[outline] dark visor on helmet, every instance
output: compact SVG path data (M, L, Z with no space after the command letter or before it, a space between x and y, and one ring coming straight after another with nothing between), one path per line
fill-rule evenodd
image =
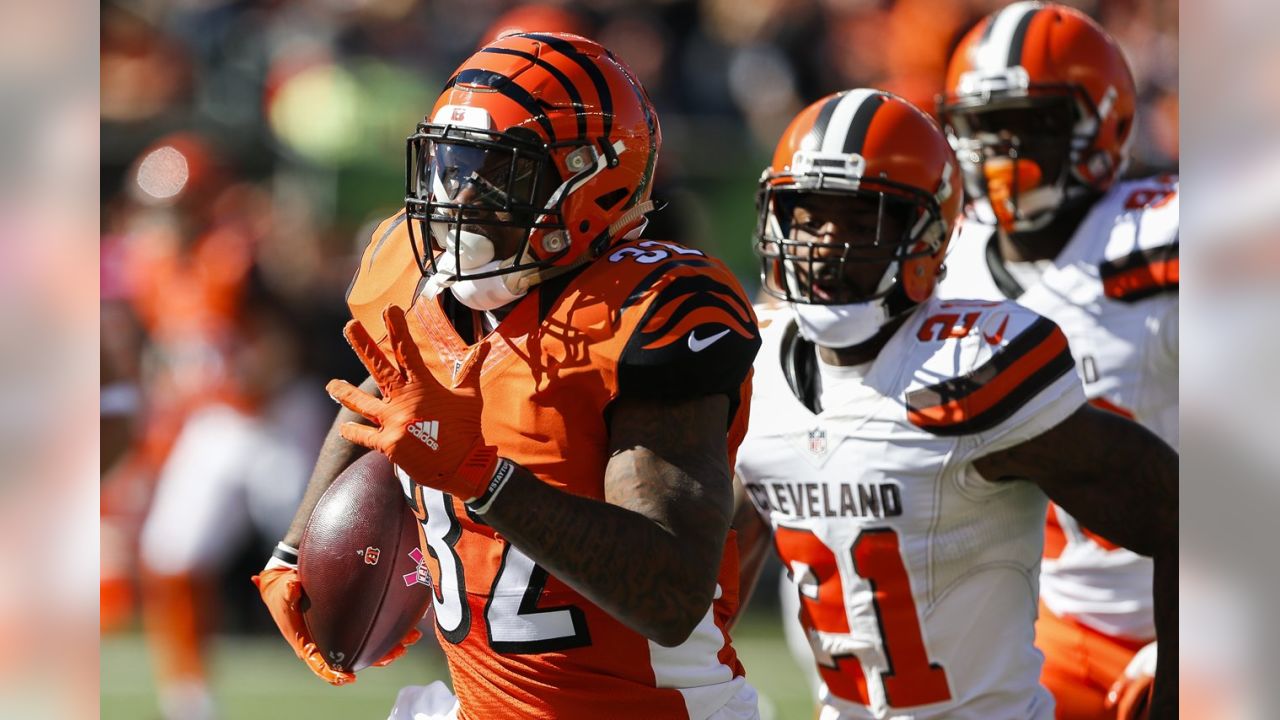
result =
M536 229L564 229L558 205L552 198L561 182L548 147L534 133L517 128L505 132L423 123L408 141L405 203L415 252L424 275L435 271L435 254L449 247L455 247L463 226L516 227L526 230L516 257L525 257L530 235ZM550 257L502 269L506 272L544 264ZM439 236L456 238L453 243Z

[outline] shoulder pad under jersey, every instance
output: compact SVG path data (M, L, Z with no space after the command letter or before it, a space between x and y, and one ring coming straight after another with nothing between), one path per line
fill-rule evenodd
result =
M894 339L908 345L903 360L912 364L913 374L906 387L905 401L909 422L933 434L949 436L983 433L996 427L1033 402L1051 402L1073 386L1083 402L1066 337L1055 323L1007 299L996 301L931 300L922 307Z
M1179 282L1179 181L1176 175L1163 175L1150 178L1119 183L1108 192L1085 220L1080 232L1088 234L1088 257L1077 258L1096 265L1105 297L1122 302L1133 302L1164 292L1176 292Z
M582 280L610 284L622 291L620 298L624 332L629 333L618 360L619 394L643 394L659 397L692 397L723 392L735 398L750 369L761 341L753 309L736 278L719 260L673 242L639 239L614 248L598 260Z
M393 304L407 309L412 303L422 276L415 259L405 223L406 214L402 211L381 223L373 233L347 291L347 303L353 318L359 321L376 341L387 336L381 313L385 307Z

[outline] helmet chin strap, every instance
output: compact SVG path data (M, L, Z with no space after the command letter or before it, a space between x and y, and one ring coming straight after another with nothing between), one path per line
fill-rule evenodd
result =
M900 262L896 260L888 264L876 288L877 297L873 300L839 305L827 305L790 303L800 334L806 339L820 346L835 349L849 348L863 343L875 337L894 317L890 302L890 291L898 276Z
M515 257L493 261L493 244L480 234L462 231L459 236L459 253L444 252L437 259L437 272L428 279L421 292L429 298L433 298L448 287L460 303L475 310L490 311L503 307L524 297L532 286L574 269L594 259L587 254L567 265L530 270L522 273L507 273L473 279L457 280L457 264L460 259L463 270L480 274L515 265ZM643 216L654 207L653 201L645 201L632 208L609 227L610 234L632 225L622 239L634 239L642 233L649 221Z
M655 202L650 199L637 204L608 226L608 233L610 238L616 238L620 232L624 232L622 239L630 240L639 237L648 223L648 218L644 216L655 208ZM639 224L632 228L627 229L639 219Z
M437 272L428 278L420 293L428 299L433 299L448 288L460 303L475 310L486 311L495 310L516 301L527 294L529 285L518 274L506 273L477 278L458 280L454 254L446 252L437 257ZM495 271L514 264L514 257L503 260L495 260L467 269L478 274Z
M479 311L492 311L517 301L527 294L529 285L519 282L512 274L508 273L454 282L449 288L459 302L466 306ZM480 273L499 269L503 264L511 264L511 259L507 261L494 261L475 269ZM519 289L512 289L514 284Z
M473 271L481 266L489 263L495 259L495 249L492 241L482 234L462 229L455 235L450 233L446 223L432 222L431 227L432 236L441 247L448 248L452 243L448 240L456 240L457 252L457 267L450 270L459 269L463 271ZM452 260L454 254L447 251L443 254Z
M870 302L841 305L815 305L795 303L790 304L800 333L804 338L820 346L837 349L855 346L872 339L891 318L885 297Z

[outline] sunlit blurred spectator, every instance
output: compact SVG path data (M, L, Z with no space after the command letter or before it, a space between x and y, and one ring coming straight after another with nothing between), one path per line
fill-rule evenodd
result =
M152 118L172 109L188 97L192 80L191 71L185 50L144 18L117 5L105 4L102 15L101 56L102 118L116 121L136 121Z
M145 623L153 651L162 711L166 717L203 718L213 714L205 657L208 634L216 626L217 571L255 527L267 538L280 534L288 523L324 431L327 413L318 382L302 375L296 327L278 300L255 281L255 253L270 224L270 207L260 188L233 177L208 142L192 134L169 135L142 152L132 169L126 197L120 201L106 246L116 252L119 277L112 279L114 307L122 300L146 335L139 336L135 441L108 476L104 490L104 542L119 573L131 572L128 560L136 544ZM104 575L104 589L118 593L127 579Z

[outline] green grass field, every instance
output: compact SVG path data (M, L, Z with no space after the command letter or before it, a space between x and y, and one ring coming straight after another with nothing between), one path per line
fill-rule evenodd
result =
M217 639L213 659L213 685L222 719L231 720L382 720L389 712L398 689L404 685L423 684L447 677L443 659L437 651L415 648L407 657L387 668L364 670L355 684L334 689L315 679L280 638L261 636L230 636ZM735 642L750 680L761 693L763 718L808 720L813 714L803 676L786 648L774 609L758 614L748 614L735 631ZM149 653L140 634L121 634L101 638L101 717L105 720L153 720L159 718L153 688Z

